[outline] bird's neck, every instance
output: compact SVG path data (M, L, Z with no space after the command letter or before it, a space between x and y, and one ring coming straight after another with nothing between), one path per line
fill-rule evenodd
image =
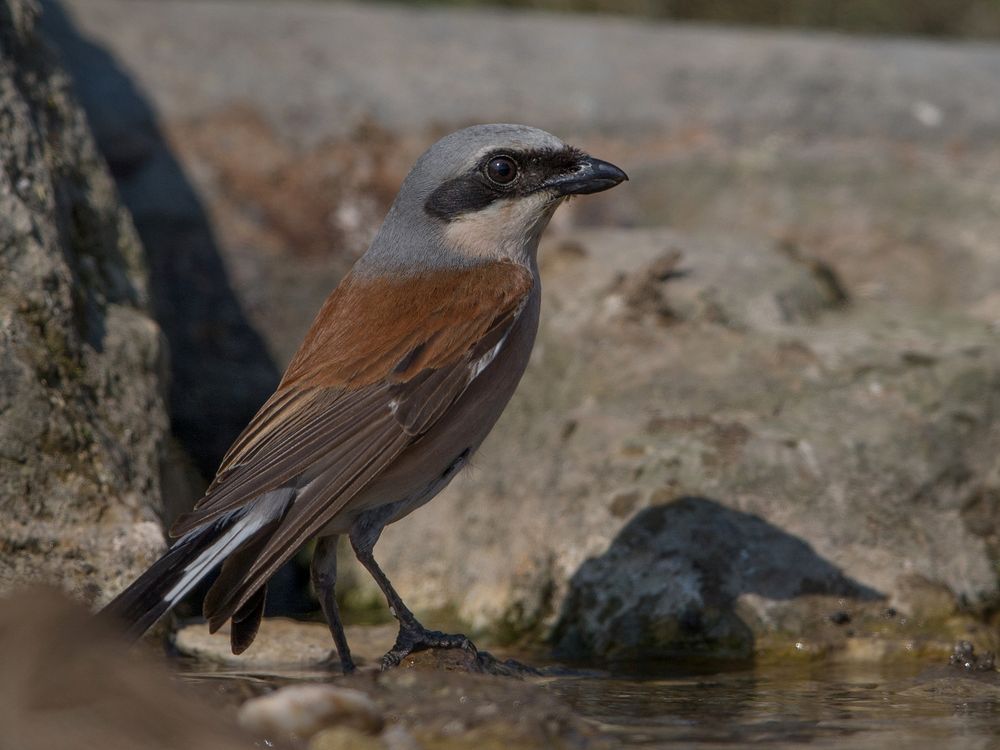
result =
M540 237L558 205L558 201L533 206L523 200L515 202L500 201L481 211L467 214L447 222L422 223L416 226L400 221L396 211L391 211L368 250L355 266L355 272L362 275L401 274L487 265L498 262L513 262L526 268L536 274L536 257Z

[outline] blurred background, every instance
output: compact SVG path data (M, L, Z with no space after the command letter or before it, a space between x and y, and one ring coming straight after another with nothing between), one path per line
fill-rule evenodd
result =
M574 201L558 212L540 250L545 299L539 343L519 393L469 471L428 507L386 531L377 553L405 600L436 624L451 623L494 643L544 647L569 660L690 659L766 663L769 659L946 660L957 638L995 649L1000 599L1000 90L1000 3L995 0L876 1L570 0L361 3L243 0L43 0L37 24L28 3L0 1L7 119L0 323L1 459L8 461L0 501L12 522L0 534L0 588L52 578L87 602L105 601L151 560L163 542L162 527L196 500L228 446L272 389L324 298L367 246L410 165L438 136L475 122L510 121L535 125L627 170L632 180L615 191ZM339 590L351 622L382 622L389 617L377 589L347 557ZM268 612L315 618L303 554L274 585Z
M492 7L617 14L672 21L702 21L730 25L805 28L885 35L918 35L956 37L995 37L1000 31L1000 5L994 0L920 0L913 2L900 0L683 0L415 0L414 5L440 5L456 7Z

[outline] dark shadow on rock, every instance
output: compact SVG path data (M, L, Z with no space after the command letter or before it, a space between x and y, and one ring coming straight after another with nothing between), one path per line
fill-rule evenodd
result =
M205 477L213 475L225 451L275 386L280 375L259 334L250 325L230 284L209 222L197 194L161 132L153 106L110 53L83 37L57 1L43 0L42 26L74 80L76 92L88 116L99 147L111 168L123 202L131 212L148 257L154 313L169 342L170 366L169 407L173 431Z
M808 543L757 516L732 509L716 501L699 497L683 497L673 502L641 511L623 528L603 555L585 561L573 576L553 638L558 653L567 659L592 658L631 660L706 656L739 660L753 658L755 631L738 605L741 595L753 594L770 601L787 602L815 594L867 602L885 599L883 594L846 576L839 568L818 555Z
M84 37L59 2L44 0L41 26L73 79L75 92L87 115L98 146L109 166L122 200L131 213L148 259L153 313L168 341L170 369L167 398L172 432L203 478L213 476L226 450L275 388L280 374L258 332L251 326L231 285L207 213L158 124L157 113L142 90L109 52ZM268 613L285 614L311 610L313 605L307 594L307 574L291 563L278 573L269 586ZM195 503L197 483L186 480L181 459L164 472L166 523ZM204 592L204 586L192 595L193 611Z

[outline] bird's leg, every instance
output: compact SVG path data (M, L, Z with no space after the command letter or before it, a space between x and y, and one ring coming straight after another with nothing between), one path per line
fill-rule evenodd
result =
M338 535L320 537L317 542L311 563L311 574L312 582L334 641L344 675L354 672L356 668L351 656L335 596L335 588L337 573L337 559L336 561Z
M395 644L382 658L382 670L396 666L411 653L430 648L461 648L477 653L475 645L463 634L447 634L426 629L405 605L373 557L372 550L381 532L382 526L375 529L356 526L350 533L351 542L357 558L373 578L384 594L391 611L400 626Z

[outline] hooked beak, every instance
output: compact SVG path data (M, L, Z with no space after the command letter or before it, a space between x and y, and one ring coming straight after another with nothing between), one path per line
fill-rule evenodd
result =
M597 193L611 188L629 179L624 171L612 164L589 156L584 156L578 162L574 171L557 176L546 182L546 187L554 188L559 195L576 195Z

